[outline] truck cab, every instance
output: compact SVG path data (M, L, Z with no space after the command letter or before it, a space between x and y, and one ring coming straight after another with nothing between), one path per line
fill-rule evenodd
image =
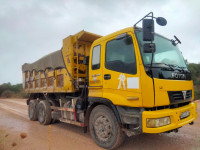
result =
M191 74L186 65L182 55L178 47L172 44L172 41L156 33L154 42L156 46L156 50L154 54L154 58L151 69L150 68L152 53L145 53L143 48L144 42L142 38L142 31L139 27L135 29L130 27L101 38L97 40L93 43L91 52L90 52L89 75L89 99L93 100L98 98L98 101L108 101L117 107L116 108L123 123L132 127L133 131L137 130L137 134L139 128L142 133L160 133L178 128L193 121L196 117L196 103L192 102L194 99L193 81L191 79Z

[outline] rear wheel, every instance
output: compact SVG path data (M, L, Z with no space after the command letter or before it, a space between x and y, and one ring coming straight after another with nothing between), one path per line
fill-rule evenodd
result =
M94 141L100 146L107 149L112 149L116 148L121 145L121 144L124 140L125 136L121 129L121 128L112 110L106 106L102 105L98 105L100 106L96 106L92 111L90 116L89 123L90 133Z
M56 106L56 104L53 100L49 100L50 106ZM52 124L57 122L59 120L56 120L52 118L51 121ZM52 109L51 111L53 111Z
M51 108L49 102L45 100L42 101L41 100L38 106L38 121L41 123L39 124L47 125L51 123Z
M36 100L30 100L28 108L28 112L29 118L30 120L35 121L38 119L37 112L37 104Z

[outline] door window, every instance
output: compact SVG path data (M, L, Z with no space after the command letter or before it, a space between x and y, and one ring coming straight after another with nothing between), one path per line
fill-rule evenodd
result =
M136 74L137 72L136 64L135 51L134 49L132 37L129 35L126 36L126 37L119 39L115 39L108 42L107 41L106 48L106 53L105 66L107 69L119 72L131 74Z
M100 68L100 58L101 48L99 44L97 47L96 45L93 49L92 58L92 70L96 70Z

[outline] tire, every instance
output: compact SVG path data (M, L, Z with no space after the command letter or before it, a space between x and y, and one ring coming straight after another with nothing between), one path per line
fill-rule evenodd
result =
M47 125L51 123L51 110L49 102L45 100L42 101L41 100L38 106L38 121L41 123L39 124Z
M53 100L49 100L50 106L56 106L56 104ZM58 120L52 118L51 120L51 124L56 123ZM51 109L51 111L52 111L52 110Z
M28 108L28 115L30 120L35 121L38 119L37 107L37 103L36 100L30 100Z
M96 143L98 145L106 149L114 149L118 147L123 143L125 136L125 135L122 131L120 126L112 110L106 106L104 105L98 105L100 106L96 106L92 111L89 120L89 125L90 133L93 139Z

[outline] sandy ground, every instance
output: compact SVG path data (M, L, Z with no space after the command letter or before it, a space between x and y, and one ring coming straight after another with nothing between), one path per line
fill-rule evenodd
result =
M96 145L92 140L89 133L83 133L83 128L63 123L57 123L47 126L40 125L38 121L31 121L28 119L26 101L25 99L0 99L0 150L66 150L70 149L75 150L97 150L101 148ZM143 134L129 138L128 137L120 148L119 146L119 150L128 150L126 149L136 150L140 149L141 150L145 149L152 150L184 150L200 150L200 116L195 121L195 125L187 125L181 128L178 133L160 134ZM200 112L200 101L196 101L198 102L198 112Z

